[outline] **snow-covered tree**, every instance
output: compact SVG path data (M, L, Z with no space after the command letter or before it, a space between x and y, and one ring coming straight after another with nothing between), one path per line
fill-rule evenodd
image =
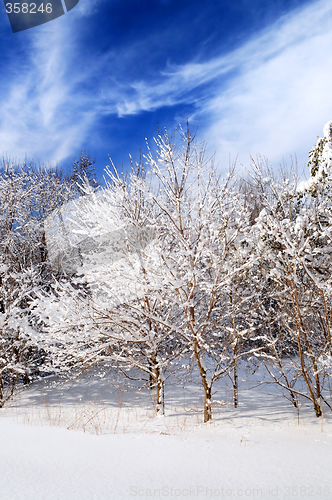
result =
M174 359L179 355L180 343L174 333L174 323L161 271L162 264L158 231L158 208L153 201L141 171L134 171L127 179L121 178L114 167L113 173L109 168L107 185L97 193L92 192L64 208L61 218L71 245L79 249L80 260L75 259L76 272L82 276L73 285L58 283L55 292L42 296L35 304L46 327L47 335L52 335L56 345L64 345L62 364L69 363L83 369L87 366L113 362L126 373L134 367L143 373L154 394L156 410L163 411L165 372ZM78 254L73 249L72 256Z
M213 161L205 159L204 144L198 144L188 128L172 138L166 131L155 139L154 149L149 147L144 159L147 170L138 165L124 178L114 169L107 168L108 179L104 188L95 191L87 183L82 187L85 194L49 214L44 225L50 263L58 274L68 275L63 279L55 279L41 292L38 286L34 294L33 315L39 318L39 333L56 371L84 370L90 366L115 364L127 376L134 369L154 393L156 409L162 412L164 404L164 382L176 359L198 371L204 396L204 422L212 420L213 384L226 374L232 380L234 406L238 405L238 367L242 359L255 359L264 363L273 380L286 390L296 407L300 397L309 400L320 417L324 401L329 406L325 396L326 383L331 373L331 242L330 152L332 141L330 124L325 129L325 138L311 155L312 180L298 187L294 172L287 176L282 170L277 178L265 160L255 163L252 182L239 189L232 172L224 179L214 170Z
M310 169L311 180L310 185L328 178L331 180L332 152L332 121L328 121L325 125L323 130L324 136L320 138L318 137L316 144L309 152L309 160L307 165Z
M0 266L0 289L1 299L0 322L0 408L12 396L20 381L27 385L35 377L47 369L45 363L47 355L42 346L36 342L36 330L29 311L29 303L36 287L37 283L41 284L40 274L32 269L25 269L20 272L11 270L3 261Z
M18 382L29 383L34 375L42 371L41 365L46 356L41 347L36 344L34 334L35 330L29 306L36 290L49 282L49 268L47 264L47 252L44 225L44 220L49 213L70 196L70 190L59 172L28 164L17 165L4 158L0 170L0 269L0 310L1 318L0 341L0 399L2 403L13 393Z
M324 396L326 372L320 361L331 354L331 314L332 298L331 291L332 223L330 202L317 185L315 191L298 189L296 176L294 172L287 176L281 174L279 180L274 176L272 171L256 164L255 179L261 193L261 202L264 207L256 221L257 240L256 253L261 278L260 285L261 294L266 294L264 313L271 318L265 332L269 339L269 350L267 356L274 360L273 367L267 361L266 366L273 379L290 394L293 403L296 407L298 396L311 401L317 417L321 416L323 400L330 407Z
M210 421L212 414L212 388L215 381L227 374L233 379L234 405L238 400L237 368L240 359L261 351L257 311L258 306L248 285L250 271L253 267L250 238L250 215L230 175L224 180L214 171L213 162L204 160L204 145L197 144L188 127L186 132L180 129L179 143L170 138L167 132L155 139L155 152L149 148L145 158L151 181L147 182L140 169L125 179L108 169L109 179L105 188L96 193L91 192L62 209L61 221L71 248L76 273L83 276L74 283L57 284L53 293L41 295L35 304L46 329L48 338L53 337L56 346L61 346L62 363L83 367L114 361L124 370L135 368L146 374L155 393L156 409L163 408L164 378L173 361L180 356L191 359L198 370L204 393L204 422Z
M90 153L81 150L80 154L79 159L74 158L72 172L69 177L72 184L72 189L79 195L85 194L81 187L82 183L88 182L90 186L93 190L97 189L99 184L96 180L96 174L94 166L96 160L91 158Z
M155 140L155 151L149 150L146 158L153 174L159 183L159 192L152 197L160 212L158 224L161 237L161 252L163 280L170 303L169 307L175 312L177 335L186 346L199 373L204 395L204 421L208 422L212 416L212 391L214 382L219 378L233 371L234 401L237 405L237 363L242 357L259 351L260 347L250 345L250 340L257 328L253 299L249 310L249 296L245 288L246 274L252 265L247 232L249 228L249 212L245 209L240 195L232 179L232 172L223 180L214 170L213 161L205 159L204 145L199 145L187 127L187 131L180 130L180 145L166 131Z

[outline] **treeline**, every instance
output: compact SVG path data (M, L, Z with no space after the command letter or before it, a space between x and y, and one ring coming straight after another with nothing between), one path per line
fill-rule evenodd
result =
M23 185L21 193L10 206L16 207L11 226L8 222L11 213L4 200L3 228L8 242L2 251L1 286L8 299L2 301L1 368L2 402L10 395L18 381L25 382L44 373L65 373L69 377L92 366L111 366L129 376L133 369L151 386L157 411L163 412L165 379L176 365L198 370L204 397L204 422L211 420L213 405L212 393L215 382L226 375L233 381L233 404L238 405L238 373L241 362L264 366L272 381L280 386L296 408L303 399L311 403L317 417L321 417L324 405L331 409L331 309L332 305L331 260L332 251L331 158L331 124L326 125L323 136L309 154L310 180L298 184L295 167L275 173L264 158L254 161L246 180L236 179L234 169L224 178L214 168L213 161L205 158L204 145L198 144L188 128L172 138L166 131L155 139L154 150L148 148L141 164L132 165L129 175L120 175L114 166L106 169L106 185L97 189L81 175L81 196L72 193L71 182L63 179L53 192L52 172L43 171L45 179L40 199L30 183L24 184L23 169L18 173ZM48 196L49 201L43 212L33 203Z

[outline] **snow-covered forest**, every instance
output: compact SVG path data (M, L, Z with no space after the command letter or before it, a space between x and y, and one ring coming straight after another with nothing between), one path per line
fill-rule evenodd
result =
M251 170L244 176L238 175L234 165L224 177L187 126L171 135L165 130L146 149L139 164L132 163L130 173L122 174L112 165L105 170L105 182L99 187L94 179L90 157L82 155L67 176L59 170L3 161L0 172L1 241L0 262L0 406L4 406L18 391L50 376L72 381L88 371L98 374L113 372L125 380L132 380L151 395L156 413L163 414L167 405L167 383L171 376L181 383L191 372L196 372L202 402L202 421L211 421L215 407L225 404L214 389L222 379L231 382L232 392L231 404L236 408L241 400L239 373L260 373L284 395L296 410L305 401L317 418L332 410L332 266L332 121L324 126L324 135L310 151L307 180L299 182L295 165L274 170L265 158L253 159Z

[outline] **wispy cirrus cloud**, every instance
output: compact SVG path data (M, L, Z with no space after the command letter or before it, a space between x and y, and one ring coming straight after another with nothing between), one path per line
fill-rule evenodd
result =
M210 146L217 149L217 158L221 164L228 165L230 154L233 160L239 155L239 161L249 165L249 154L261 153L268 156L272 162L279 162L293 154L298 154L300 167L306 162L308 150L325 123L332 115L331 87L332 61L332 8L330 3L324 0L315 2L284 17L236 50L212 59L191 61L181 66L169 65L153 79L131 82L112 102L119 116L154 110L164 106L176 106L187 102L196 109L191 115L192 120L201 120L201 135L207 139ZM177 115L177 119L185 120L185 116Z
M111 46L104 50L85 44L84 37L77 28L77 19L82 19L78 28L88 30L88 16L103 8L104 2L81 0L77 7L68 14L21 38L20 57L15 63L6 63L4 75L0 78L0 148L23 159L25 153L37 159L61 160L76 153L98 127L102 116L114 121L167 108L173 111L174 120L185 120L188 113L193 121L201 120L200 135L206 138L211 148L217 148L217 157L221 165L228 164L229 153L247 165L249 153L261 152L277 162L290 153L298 153L300 162L304 163L307 151L324 124L332 115L330 88L332 69L332 8L329 1L319 0L286 15L236 49L209 57L198 50L195 57L180 65L173 64L171 56L167 63L136 71L138 60L144 60L151 52L157 32L131 43L130 38L117 46Z
M64 21L64 16L48 24L16 36L16 56L7 61L5 69L6 79L3 73L0 79L0 146L3 151L23 161L25 155L38 161L47 159L54 162L61 160L79 149L94 122L97 110L93 109L94 96L79 89L87 77L78 66L75 70L77 52L79 49L71 20Z
M323 126L332 117L332 104L330 87L332 70L332 8L329 2L319 1L287 18L282 19L260 37L241 48L238 60L242 62L237 67L237 74L224 85L216 86L212 96L208 96L198 104L196 115L207 121L203 132L217 148L217 158L224 163L230 152L234 160L239 153L239 161L249 165L249 153L254 155L258 152L265 155L274 163L279 163L284 158L289 161L289 155L297 154L300 170L306 164L308 151L315 141L317 135L321 135Z

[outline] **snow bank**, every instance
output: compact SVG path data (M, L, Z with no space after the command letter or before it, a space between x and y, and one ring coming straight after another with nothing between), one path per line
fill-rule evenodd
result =
M248 425L240 429L209 426L183 436L152 434L105 435L97 436L56 428L21 425L8 418L1 418L0 425L2 439L0 461L1 472L0 481L1 498L11 500L102 500L138 498L274 498L283 499L295 497L332 499L331 463L332 453L332 429L321 432L321 425L308 426L304 425L282 428L277 426L265 428Z

